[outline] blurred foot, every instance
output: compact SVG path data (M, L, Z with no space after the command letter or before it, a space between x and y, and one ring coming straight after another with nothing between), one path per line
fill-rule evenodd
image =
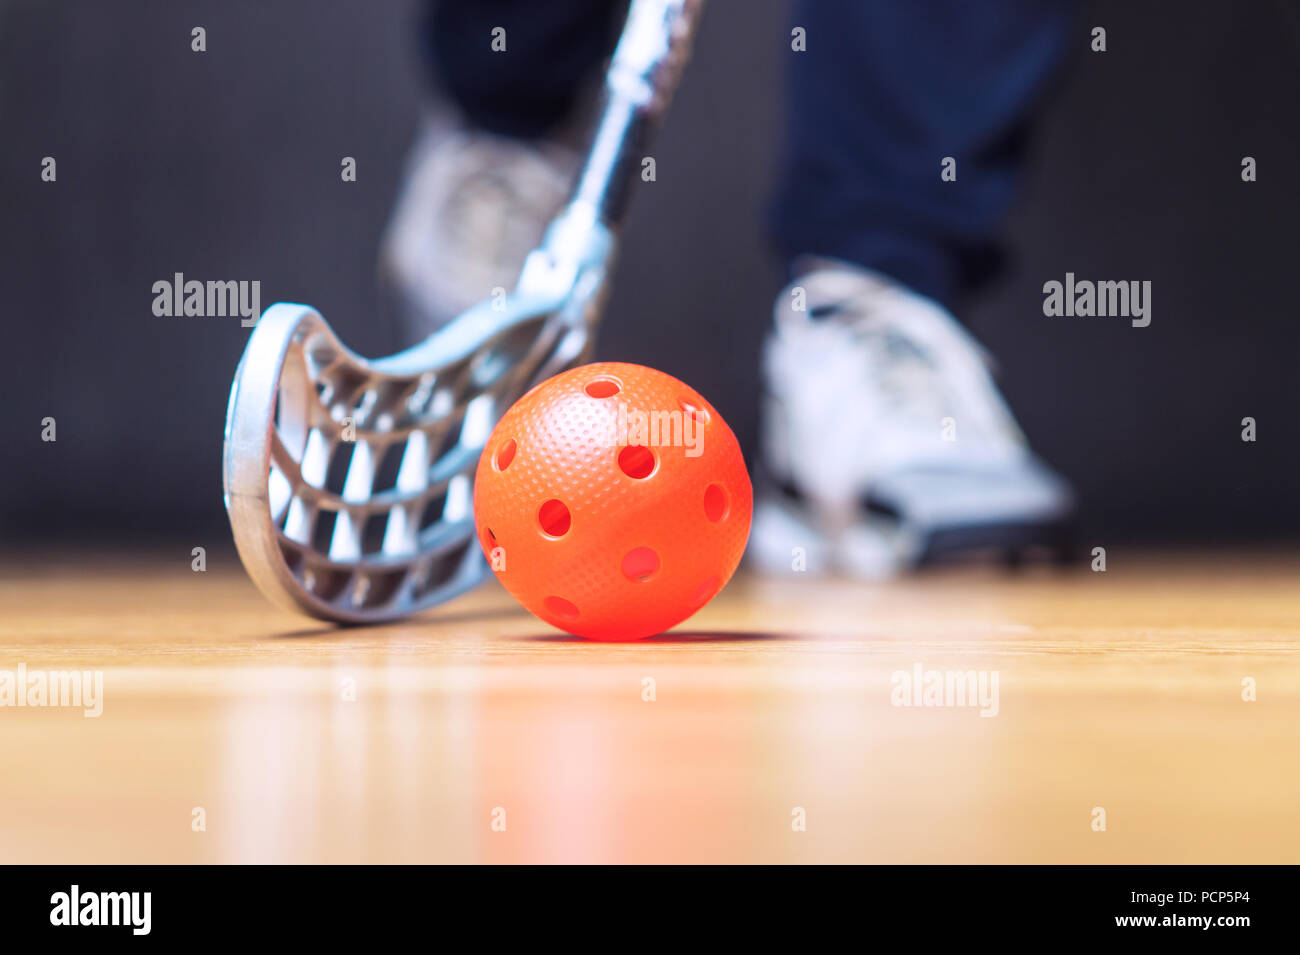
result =
M412 148L398 198L380 248L380 271L385 293L397 315L404 344L418 342L469 307L492 297L494 288L513 289L526 254L538 244L550 219L564 204L580 157L568 148L549 141L523 142L480 131L451 128L430 123Z
M1073 496L1066 483L1035 458L992 380L984 351L944 308L883 276L844 263L813 259L804 274L779 296L764 359L765 397L761 475L749 555L760 568L772 571L841 572L860 577L881 577L919 564L991 551L1013 562L1040 545L1060 552L1069 546Z

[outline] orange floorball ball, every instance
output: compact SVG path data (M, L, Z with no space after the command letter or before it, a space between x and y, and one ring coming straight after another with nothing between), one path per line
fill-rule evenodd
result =
M628 363L596 363L569 370L534 386L507 411L491 434L478 464L474 489L475 522L480 543L499 580L524 607L546 622L574 634L596 640L634 640L659 633L683 621L713 598L735 572L748 538L752 513L752 486L736 437L712 405L681 381L655 369Z

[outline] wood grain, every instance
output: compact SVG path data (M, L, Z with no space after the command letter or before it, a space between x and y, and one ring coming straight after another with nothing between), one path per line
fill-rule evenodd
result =
M520 611L495 584L412 622L369 629L336 630L275 610L255 592L232 557L214 555L205 574L190 571L188 547L166 556L38 554L0 566L0 668L103 670L103 714L95 720L72 708L0 707L0 862L672 862L1300 862L1300 561L1293 556L1224 554L1185 559L1111 552L1108 573L952 571L884 584L741 578L679 632L635 645L599 645L564 637ZM977 708L893 706L894 673L932 670L998 673L998 715L982 718ZM1106 831L1092 830L1094 807L1106 810ZM192 831L194 808L206 811L206 831ZM1243 701L1243 679L1255 680L1257 700ZM806 813L806 832L791 829L796 808ZM505 809L505 832L491 829L496 808ZM654 702L642 699L646 678L654 679Z

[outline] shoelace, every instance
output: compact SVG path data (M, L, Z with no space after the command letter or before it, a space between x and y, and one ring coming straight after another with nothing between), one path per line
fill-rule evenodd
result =
M522 263L516 261L536 243L535 216L502 214L503 210L519 208L562 187L555 182L547 181L535 165L521 157L502 153L485 143L467 141L460 145L453 160L457 168L453 175L456 185L443 208L448 231L454 238L453 246L466 250L466 259L498 263L512 269ZM538 215L550 215L549 209Z
M904 324L894 319L888 311L855 309L853 301L842 302L818 309L814 321L818 323L835 323L853 343L853 352L866 358L866 365L858 367L854 380L861 392L873 396L865 404L870 410L938 427L939 419L951 410L942 368L930 347L909 333Z
M883 284L880 278L849 271L828 271L817 274L816 296L820 301L812 307L809 332L820 326L842 330L854 345L853 351L866 355L867 364L852 375L859 389L873 398L866 400L867 410L938 429L941 418L951 415L958 420L961 433L990 446L1020 443L1019 430L988 375L986 355L976 341L940 313ZM834 334L826 344L833 350Z

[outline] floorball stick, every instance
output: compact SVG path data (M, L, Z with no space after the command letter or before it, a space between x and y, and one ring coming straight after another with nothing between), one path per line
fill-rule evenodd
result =
M422 343L386 358L366 360L344 346L321 315L307 305L279 303L266 309L252 333L235 375L228 408L223 459L225 501L240 559L257 586L275 602L325 620L355 623L389 621L437 604L473 587L487 571L473 531L472 476L483 445L499 415L532 384L583 360L589 352L615 250L616 235L650 135L664 114L686 60L702 0L634 0L606 76L605 102L571 199L525 262L515 292L468 310Z

